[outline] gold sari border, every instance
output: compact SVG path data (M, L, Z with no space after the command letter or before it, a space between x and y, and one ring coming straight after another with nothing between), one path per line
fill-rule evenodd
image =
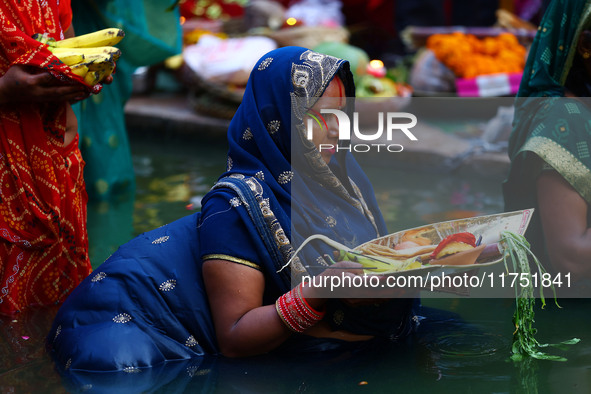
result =
M539 156L563 176L584 199L587 203L591 204L591 171L569 151L559 144L552 140L546 137L537 136L529 139L522 148L521 151L531 151Z
M257 264L251 262L247 260L227 255L223 254L210 254L209 255L205 255L202 259L203 261L216 259L229 261L235 263L243 265L262 271L261 267Z

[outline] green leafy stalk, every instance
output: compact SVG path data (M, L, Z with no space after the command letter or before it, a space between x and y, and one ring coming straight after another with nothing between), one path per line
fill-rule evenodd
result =
M557 344L540 344L535 338L537 331L533 326L535 313L535 298L528 255L531 256L541 276L546 272L542 265L530 249L530 245L523 236L505 230L501 234L501 244L503 248L503 258L506 271L525 273L529 279L528 286L516 286L516 307L513 317L513 323L516 329L513 334L512 353L511 360L516 361L521 361L527 356L538 359L557 361L567 361L564 357L548 354L538 349L550 346L562 347L580 342L577 337ZM546 305L543 293L543 286L540 286L540 298L542 302L542 309ZM554 286L551 284L555 302L559 308ZM508 269L510 264L512 269Z

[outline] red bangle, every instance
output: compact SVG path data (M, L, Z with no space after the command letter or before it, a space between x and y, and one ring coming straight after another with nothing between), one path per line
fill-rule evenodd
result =
M318 312L310 306L303 297L301 291L301 284L300 284L277 299L275 304L278 315L290 330L301 333L314 325L324 317L324 311Z
M313 317L319 320L323 318L325 314L325 310L319 311L318 311L309 305L309 304L303 296L302 291L302 283L301 283L295 288L299 299L301 300L307 310L307 314L308 313Z

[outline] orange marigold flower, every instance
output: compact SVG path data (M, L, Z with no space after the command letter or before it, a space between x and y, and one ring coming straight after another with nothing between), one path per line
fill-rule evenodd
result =
M526 50L512 33L502 33L495 37L487 37L479 39L473 35L456 32L448 34L437 34L430 36L427 40L427 48L433 52L436 58L452 70L457 77L470 78L475 76L505 72L522 72L525 62Z

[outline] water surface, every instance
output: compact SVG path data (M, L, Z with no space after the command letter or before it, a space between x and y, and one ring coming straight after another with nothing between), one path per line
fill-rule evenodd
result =
M418 334L405 343L380 345L343 353L306 355L283 358L264 356L246 360L206 359L173 364L139 375L118 377L76 376L73 381L60 377L44 351L43 342L57 308L35 309L0 321L0 392L115 392L202 392L367 392L455 393L459 392L498 393L591 393L591 322L589 300L561 300L562 310L551 304L544 310L536 309L536 323L540 343L555 343L578 336L582 342L566 350L553 349L548 351L568 357L567 362L529 360L519 363L509 362L513 326L511 322L514 305L513 299L424 299L424 305L440 311L425 310ZM91 240L91 257L95 268L121 244L139 234L194 212L203 196L225 167L225 145L221 144L135 139L132 144L138 187L135 199L91 204L89 208L89 236ZM373 182L377 197L391 232L439 221L503 211L501 191L498 181L468 178L451 174L397 171L374 167L366 169Z

